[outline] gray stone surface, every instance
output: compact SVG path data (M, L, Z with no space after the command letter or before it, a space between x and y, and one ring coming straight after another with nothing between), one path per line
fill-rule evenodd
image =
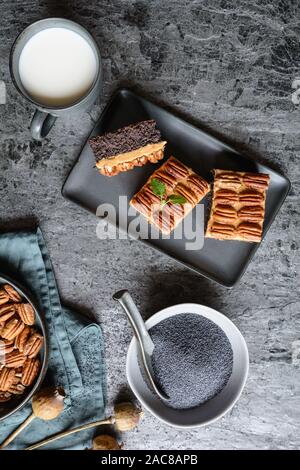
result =
M235 322L245 336L249 347L251 363L249 379L241 399L227 416L206 428L185 432L166 427L147 413L139 428L123 437L127 449L297 449L300 443L300 401L299 200L299 184L300 116L299 107L292 102L292 81L300 76L299 63L300 5L296 0L256 1L218 0L124 1L118 0L60 1L0 0L0 78L7 86L7 103L0 106L1 229L29 226L34 221L39 222L47 241L62 297L65 301L96 316L104 327L110 404L122 393L126 394L125 359L131 333L124 316L110 298L117 288L129 288L146 317L161 308L177 302L192 301L203 303L220 310ZM64 180L89 132L112 91L124 83L179 112L251 156L269 163L292 179L293 188L261 247L240 283L230 291L195 275L169 259L134 241L99 241L96 236L96 218L62 198L60 191ZM32 141L28 129L32 108L17 93L10 80L8 62L10 48L16 35L30 22L48 16L62 16L74 19L87 26L97 39L103 56L104 70L103 97L90 113L58 122L50 137L41 144Z

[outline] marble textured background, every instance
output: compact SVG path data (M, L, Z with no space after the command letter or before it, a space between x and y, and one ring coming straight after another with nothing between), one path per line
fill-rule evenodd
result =
M203 303L220 310L235 322L247 339L251 362L249 379L240 401L227 416L207 428L183 432L166 427L147 413L139 429L123 437L127 449L297 449L300 444L300 405L299 192L300 109L292 101L292 83L300 74L300 6L298 0L229 0L144 0L60 1L0 0L0 79L7 85L7 104L0 105L0 161L1 229L29 226L36 221L40 224L48 244L62 297L67 302L98 318L105 332L110 403L126 391L125 364L126 350L131 337L131 331L123 315L110 298L117 288L129 288L146 317L159 309L177 302L192 301ZM64 180L89 132L110 95L120 84L125 84L170 107L254 158L261 159L288 176L292 182L292 191L242 280L234 289L228 290L193 274L169 259L134 241L101 241L96 238L96 218L62 198L60 191ZM98 41L103 58L104 72L103 96L88 114L59 121L48 138L42 143L32 142L28 128L33 109L18 95L9 78L8 57L14 38L30 22L48 16L63 16L80 22L89 29Z

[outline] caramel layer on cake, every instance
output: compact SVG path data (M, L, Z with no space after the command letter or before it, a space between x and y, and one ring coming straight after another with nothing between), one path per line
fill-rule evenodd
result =
M156 124L154 120L144 121L121 128L116 131L99 136L90 139L89 142L94 154L96 161L96 166L102 174L109 176L113 176L121 172L127 171L137 166L142 166L149 162L155 163L164 157L164 149L166 142L161 140L161 136L160 131L156 128Z
M249 242L261 242L263 227L265 212L265 208L266 192L268 188L270 177L266 174L259 174L243 172L237 172L225 170L214 170L214 184L213 197L210 217L207 228L206 237L214 238L223 240L226 239L237 240Z
M160 168L153 173L146 183L136 195L131 199L130 204L132 206L148 220L148 222L156 226L162 233L167 234L171 233L176 227L210 190L210 186L203 178L196 174L193 170L182 163L174 157L170 157ZM164 184L165 192L164 197L166 202L171 195L183 197L185 201L183 204L173 203L170 199L168 203L162 204L160 197L156 195L153 191L151 183L154 179Z

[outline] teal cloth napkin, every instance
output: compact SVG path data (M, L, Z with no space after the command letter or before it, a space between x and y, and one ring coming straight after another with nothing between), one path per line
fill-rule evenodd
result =
M18 281L34 295L40 309L47 321L50 346L50 353L48 370L44 384L62 386L66 392L65 409L59 418L51 421L34 420L23 433L21 433L6 449L21 449L58 432L92 421L104 418L106 396L105 373L102 331L99 325L89 322L83 317L72 311L61 306L55 279L49 257L41 231L32 231L0 234L0 269L3 273ZM90 447L94 430L87 430L49 444L41 449L82 449ZM0 441L4 440L31 412L31 405L29 404L22 409L0 422Z

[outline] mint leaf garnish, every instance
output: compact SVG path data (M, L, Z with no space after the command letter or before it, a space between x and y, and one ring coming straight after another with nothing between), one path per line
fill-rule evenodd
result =
M171 194L168 199L168 201L172 202L174 204L181 204L181 205L186 203L187 201L185 197L179 194Z
M150 184L151 188L154 194L162 199L164 196L166 192L166 188L164 183L159 180L155 178L152 178Z
M166 187L164 183L158 179L157 178L153 178L150 182L150 186L153 193L160 198L160 201L161 207L165 206L168 202L172 202L174 204L179 204L184 205L187 201L185 197L179 194L172 194L167 197L166 194Z

